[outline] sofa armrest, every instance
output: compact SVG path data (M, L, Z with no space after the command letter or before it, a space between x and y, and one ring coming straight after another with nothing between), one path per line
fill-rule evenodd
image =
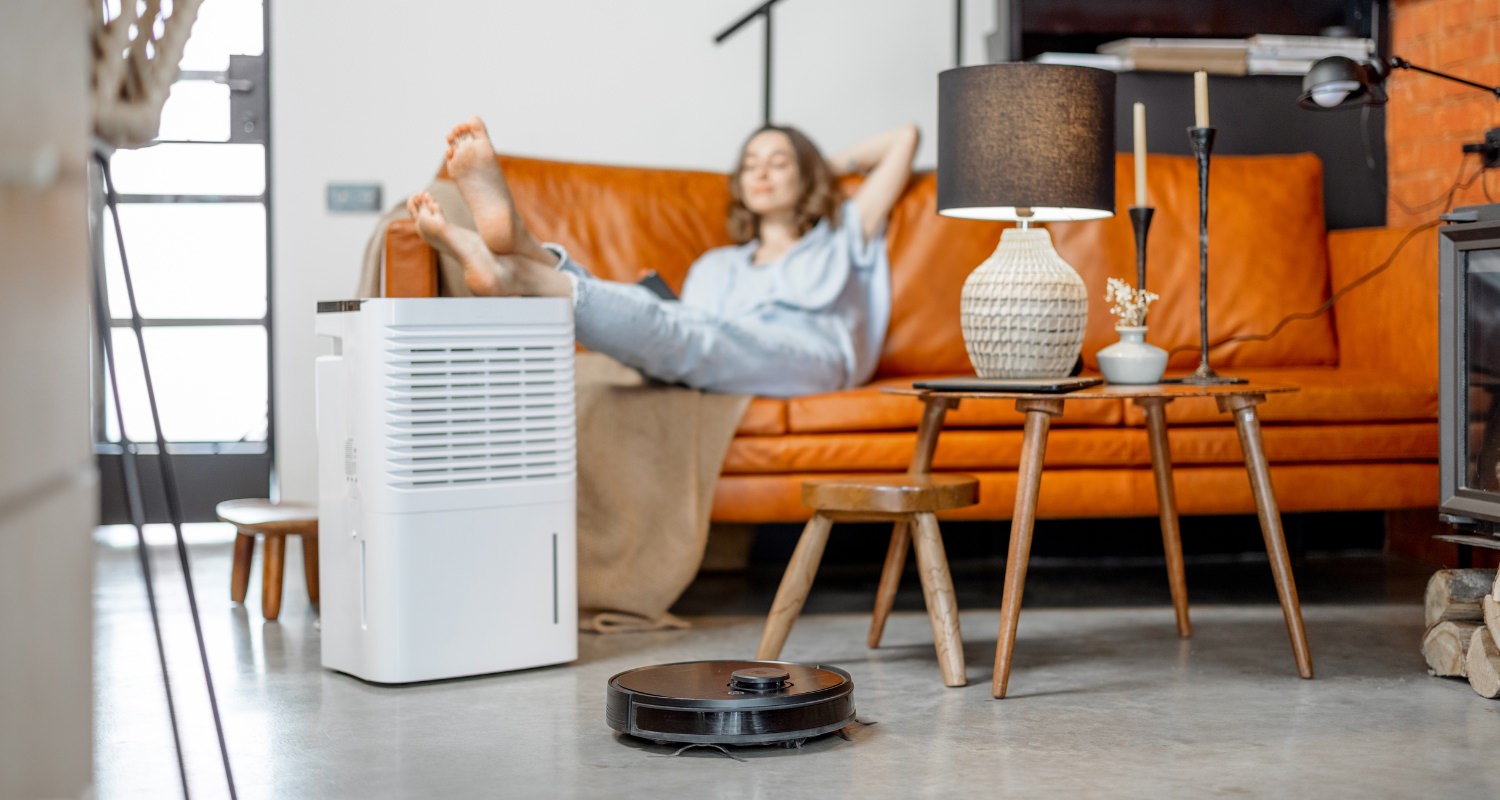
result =
M1438 379L1438 233L1434 227L1415 233L1392 259L1392 254L1403 239L1414 232L1409 228L1373 228L1332 231L1328 235L1331 289L1338 292L1391 258L1390 266L1336 300L1333 311L1341 367L1384 370L1435 385Z
M413 219L398 219L390 221L385 230L384 253L383 297L434 297L439 295L436 252L420 238Z

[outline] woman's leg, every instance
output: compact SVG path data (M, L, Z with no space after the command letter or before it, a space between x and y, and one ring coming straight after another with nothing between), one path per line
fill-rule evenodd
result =
M437 202L427 192L419 192L408 199L408 209L423 240L457 260L464 267L466 285L476 296L542 296L567 297L573 295L571 280L555 268L558 257L538 246L545 262L520 254L496 254L489 249L479 233L469 229L449 225Z
M809 315L801 328L752 318L726 319L680 302L663 301L648 289L637 285L594 279L564 256L561 267L578 275L575 298L575 328L577 340L587 348L607 355L654 378L706 390L785 397L835 391L847 381L845 360L833 332L820 329L832 320Z
M476 116L454 128L447 137L446 168L474 216L477 230L490 251L499 254L515 254L545 262L551 257L531 235L516 209L484 123Z
M466 283L477 296L573 296L578 342L658 379L712 391L739 392L772 396L791 396L838 390L846 380L844 358L832 335L818 335L826 319L809 315L802 330L754 319L727 320L679 302L664 302L642 286L596 279L560 251L544 249L546 263L516 254L504 255L491 252L478 232L448 225L437 204L426 192L412 196L407 205L424 240L458 260L464 266Z

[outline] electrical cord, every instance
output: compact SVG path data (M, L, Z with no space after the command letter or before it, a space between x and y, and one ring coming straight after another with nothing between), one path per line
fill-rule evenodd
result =
M1407 232L1384 261L1336 291L1315 309L1308 312L1295 312L1284 317L1266 334L1241 334L1210 342L1209 350L1228 344L1237 342L1268 341L1274 337L1287 325L1294 321L1315 319L1325 313L1340 299L1354 289L1372 279L1389 267L1408 243L1419 233L1442 224L1442 220L1435 220L1419 225ZM1169 357L1180 352L1198 352L1202 349L1198 343L1176 347L1169 351Z
M1390 193L1391 199L1405 212L1409 214L1423 214L1440 207L1444 213L1452 206L1454 195L1461 189L1466 189L1472 186L1477 178L1483 175L1485 170L1482 158L1473 173L1466 178L1463 177L1465 164L1468 159L1467 153L1460 162L1453 184L1440 196L1432 200L1414 207L1407 204L1398 196L1394 193Z

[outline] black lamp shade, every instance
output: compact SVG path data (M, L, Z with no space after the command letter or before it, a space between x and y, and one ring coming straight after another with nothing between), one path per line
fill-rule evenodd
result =
M949 69L939 74L937 202L940 215L989 220L1018 220L1018 208L1031 209L1030 220L1043 221L1098 219L1113 215L1115 207L1115 167L1114 148L1116 75L1110 71L1074 66L1027 63L1003 63Z
M1384 76L1375 66L1356 62L1344 56L1329 56L1315 62L1304 77L1298 100L1298 107L1309 110L1343 110L1369 105L1383 105L1388 101L1383 86Z

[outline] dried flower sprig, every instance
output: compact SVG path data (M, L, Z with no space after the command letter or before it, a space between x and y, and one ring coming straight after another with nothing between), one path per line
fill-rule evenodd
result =
M1159 298L1158 294L1141 289L1136 289L1118 278L1108 278L1107 283L1106 301L1113 303L1109 311L1119 319L1117 325L1122 326L1141 326L1144 322L1149 305Z

